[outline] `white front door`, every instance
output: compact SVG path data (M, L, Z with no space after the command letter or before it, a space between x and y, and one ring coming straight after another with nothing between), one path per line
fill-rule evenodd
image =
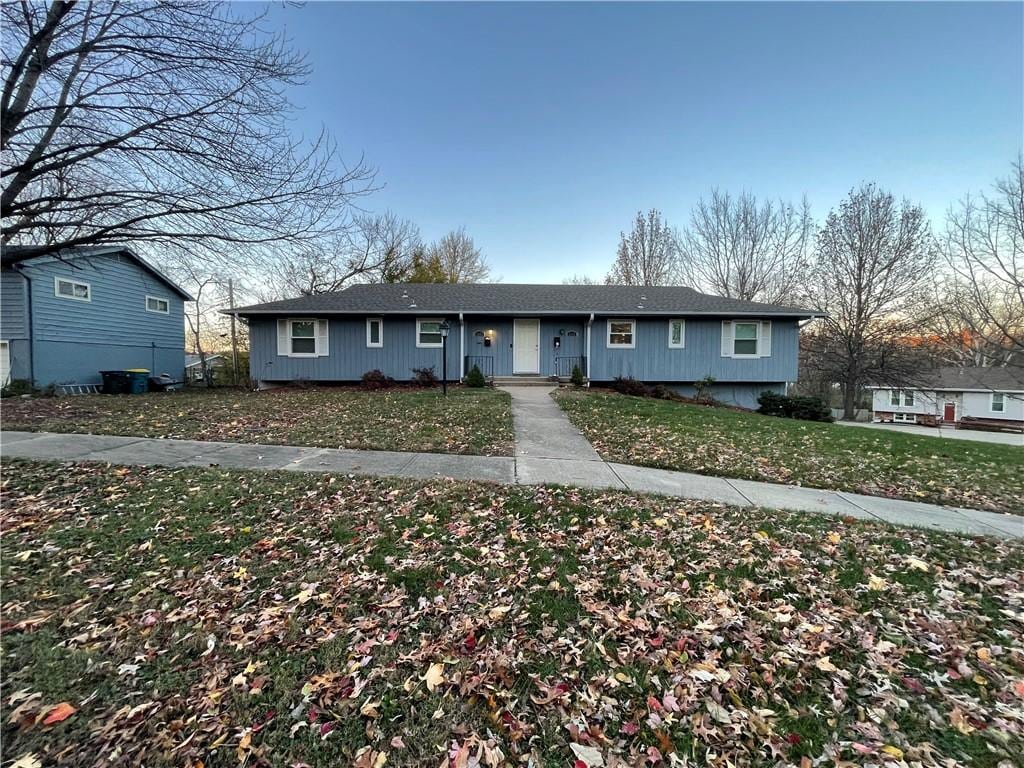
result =
M516 318L514 322L513 355L513 374L536 374L540 372L539 361L539 319L520 319Z

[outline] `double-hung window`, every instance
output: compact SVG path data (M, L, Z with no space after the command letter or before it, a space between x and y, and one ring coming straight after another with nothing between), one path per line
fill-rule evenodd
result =
M684 348L685 344L685 321L681 319L673 319L669 321L669 348Z
M733 356L758 356L758 345L759 323L753 322L734 322Z
M990 411L994 413L1005 413L1005 397L1004 393L991 393Z
M383 327L382 318L376 317L366 319L366 346L370 348L379 348L383 347Z
M146 296L146 311L156 313L169 314L169 300L165 298L150 296Z
M289 346L290 354L294 356L316 356L316 329L314 320L289 320Z
M420 348L442 348L441 319L425 318L423 319L417 319L417 333L416 346Z
M901 395L902 397L902 406L907 407L911 407L915 405L915 395L913 391L902 391L893 389L895 390L890 390L890 406L901 407Z
M609 320L607 326L608 333L607 340L607 348L635 348L635 320L629 320Z
M54 282L54 288L55 296L87 302L91 301L91 287L89 283L79 281L60 277L55 277Z

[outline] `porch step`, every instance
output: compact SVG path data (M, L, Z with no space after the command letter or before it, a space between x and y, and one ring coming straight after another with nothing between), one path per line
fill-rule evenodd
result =
M521 376L498 376L493 378L493 382L495 386L553 386L557 384L557 380L552 377L541 376L537 375L523 375Z

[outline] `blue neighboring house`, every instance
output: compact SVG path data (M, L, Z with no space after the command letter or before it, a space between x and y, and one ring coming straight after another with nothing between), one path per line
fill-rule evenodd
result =
M397 380L409 380L414 368L433 367L439 376L443 369L441 323L448 323L447 364L449 380L457 381L476 365L489 379L506 380L569 377L576 365L591 383L609 382L619 376L668 385L684 394L694 394L696 382L713 376L710 394L722 401L752 408L764 390L782 392L797 378L799 328L820 313L795 307L778 306L707 295L685 287L662 287L483 284L411 284L354 285L342 291L244 307L235 312L249 324L251 378L265 385L291 381L352 382L374 368Z
M69 249L48 255L32 255L38 251L7 245L0 252L0 372L7 380L30 380L35 387L97 384L102 380L98 371L137 368L149 369L155 375L166 372L179 381L184 377L184 302L192 299L189 294L128 248L116 246Z

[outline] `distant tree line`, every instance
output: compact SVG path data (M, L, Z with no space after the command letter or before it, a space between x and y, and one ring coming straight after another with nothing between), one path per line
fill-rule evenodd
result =
M687 285L702 291L732 298L812 309L826 314L806 327L801 338L801 385L829 396L833 385L840 386L845 414L852 417L864 385L872 382L908 384L934 365L1024 365L1024 167L1019 157L1006 177L998 180L988 192L965 198L948 211L942 231L934 234L921 207L867 182L854 189L817 224L807 202L760 200L746 191L737 196L716 189L696 204L683 228L672 228L657 209L637 213L629 232L622 232L616 254L603 282L628 285ZM567 283L590 284L597 281L585 275L574 275Z

